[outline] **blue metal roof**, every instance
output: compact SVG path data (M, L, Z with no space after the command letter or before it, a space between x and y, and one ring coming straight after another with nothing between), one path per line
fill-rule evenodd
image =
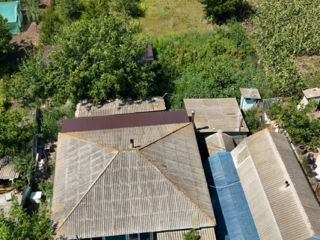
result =
M231 154L230 152L218 153L210 157L209 158L209 165L211 172L214 186L209 184L209 188L214 188L216 191L220 210L218 210L222 215L224 223L222 224L226 229L222 232L217 231L218 239L233 240L231 239L244 240L254 240L259 238L250 210L239 179ZM216 199L212 199L213 207L217 208ZM219 217L217 217L217 228L219 228Z
M311 237L307 239L305 240L320 240L320 238L318 237Z
M0 14L3 18L8 20L9 23L13 23L17 21L18 13L18 7L20 3L19 1L14 1L10 2L0 2Z

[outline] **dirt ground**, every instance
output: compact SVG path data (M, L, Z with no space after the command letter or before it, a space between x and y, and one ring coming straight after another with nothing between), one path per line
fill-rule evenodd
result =
M21 46L32 45L36 47L39 45L39 41L40 29L41 26L36 24L37 23L32 22L28 27L27 30L18 35L13 36L11 40L11 43L13 43L19 46Z

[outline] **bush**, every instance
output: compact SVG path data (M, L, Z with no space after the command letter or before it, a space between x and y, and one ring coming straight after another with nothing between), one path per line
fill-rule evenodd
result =
M254 107L245 112L245 121L251 133L254 133L264 129L265 125L262 118L263 114L262 110L258 108Z
M0 16L0 61L4 60L4 56L13 51L13 49L14 49L12 44L10 44L11 36L10 31L9 33L8 27L7 20Z
M23 3L23 5L27 8L26 12L26 16L28 20L28 21L33 22L39 23L40 19L40 16L38 8L39 2L39 0L24 0Z
M200 238L198 231L196 229L192 229L186 233L183 234L183 240L199 240Z
M236 6L237 0L201 0L199 1L205 5L205 7L206 13L208 17L212 17L214 22L218 22L219 23L224 22L229 18L235 14L236 10Z
M312 116L311 111L315 108L315 104L312 100L304 109L297 110L297 101L291 101L286 103L282 104L278 102L271 104L270 109L270 114L272 118L277 120L279 126L285 129L291 137L292 141L303 146L307 146L311 148L315 148L320 147L320 121Z
M167 87L161 91L164 92L172 93L170 101L172 108L178 108L182 107L183 98L188 98L192 97L199 98L226 97L231 97L235 96L240 99L239 87L258 87L261 93L265 95L268 84L263 72L256 63L254 49L247 37L241 25L237 23L229 23L220 27L216 31L206 32L191 32L179 34L174 34L161 37L152 42L157 54L157 61L162 70L160 77L157 81L157 85Z

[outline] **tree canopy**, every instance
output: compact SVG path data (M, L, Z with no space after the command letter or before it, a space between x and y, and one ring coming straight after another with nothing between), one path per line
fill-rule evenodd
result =
M8 27L7 20L0 16L0 62L2 57L2 56L7 54L11 52L13 50L13 46L11 43L10 45L11 35L8 29Z
M123 97L142 98L147 96L149 88L153 82L155 75L150 69L150 65L139 61L144 55L146 50L146 42L135 40L134 34L138 32L137 26L131 24L129 19L111 15L97 19L86 20L82 20L75 22L64 28L63 33L55 38L55 50L48 54L50 61L45 67L42 63L42 59L41 54L36 55L31 58L32 64L28 61L21 65L20 72L15 77L12 86L17 89L13 92L22 98L28 96L34 100L38 95L43 99L51 96L56 102L65 103L68 98L75 102L81 99L88 98L97 102L110 98ZM24 79L29 79L28 83Z

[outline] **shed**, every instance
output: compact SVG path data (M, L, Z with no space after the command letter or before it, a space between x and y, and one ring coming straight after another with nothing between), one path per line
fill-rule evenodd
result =
M258 240L259 238L251 213L245 196L230 152L221 152L209 157L209 164L214 183L214 186L208 186L216 189L219 203L221 209L222 217L227 231L222 231L222 228L219 228L219 218L217 215L217 235L218 239L233 240Z
M103 102L96 106L94 105L92 101L84 100L78 103L76 109L75 117L104 116L109 115L122 114L142 112L158 111L162 111L166 110L165 102L163 97L151 97L140 100L126 99L121 99L107 100Z
M314 100L318 101L319 105L318 106L318 110L320 106L320 88L310 88L312 89L307 89L303 91L304 96L303 97L303 98L299 104L298 107L298 109L302 107L307 105L308 104L310 100L314 99Z
M16 34L20 33L20 29L22 25L23 21L23 14L22 16L20 1L12 1L10 2L0 2L0 14L3 18L8 20L9 30L12 34Z
M5 158L0 159L0 181L10 181L10 182L19 177L19 173L16 172L13 164L8 157L3 157Z
M233 137L234 141L237 143L241 141L245 137L246 137L249 131L239 107L236 98L209 98L205 99L184 99L185 108L186 108L188 115L191 119L193 118L194 125L199 135L205 138L206 137L221 130L223 132ZM194 117L192 117L192 112L194 112Z
M124 240L126 236L141 236L146 234L162 240L182 239L182 235L187 229L198 228L203 240L215 240L214 232L215 220L208 189L193 127L183 109L178 111L135 113L93 117L86 117L64 120L62 128L64 132L59 134L58 141L53 194L52 217L57 225L57 237L64 236L69 239L82 238L109 237L115 236L119 239Z
M298 240L311 238L320 236L320 209L319 204L305 174L285 136L265 129L243 140L232 152L232 157L240 179L247 201L253 217L258 233L261 240L267 239Z
M246 111L253 107L260 99L261 101L261 97L259 92L258 89L254 88L240 88L241 95L240 108L244 111Z

